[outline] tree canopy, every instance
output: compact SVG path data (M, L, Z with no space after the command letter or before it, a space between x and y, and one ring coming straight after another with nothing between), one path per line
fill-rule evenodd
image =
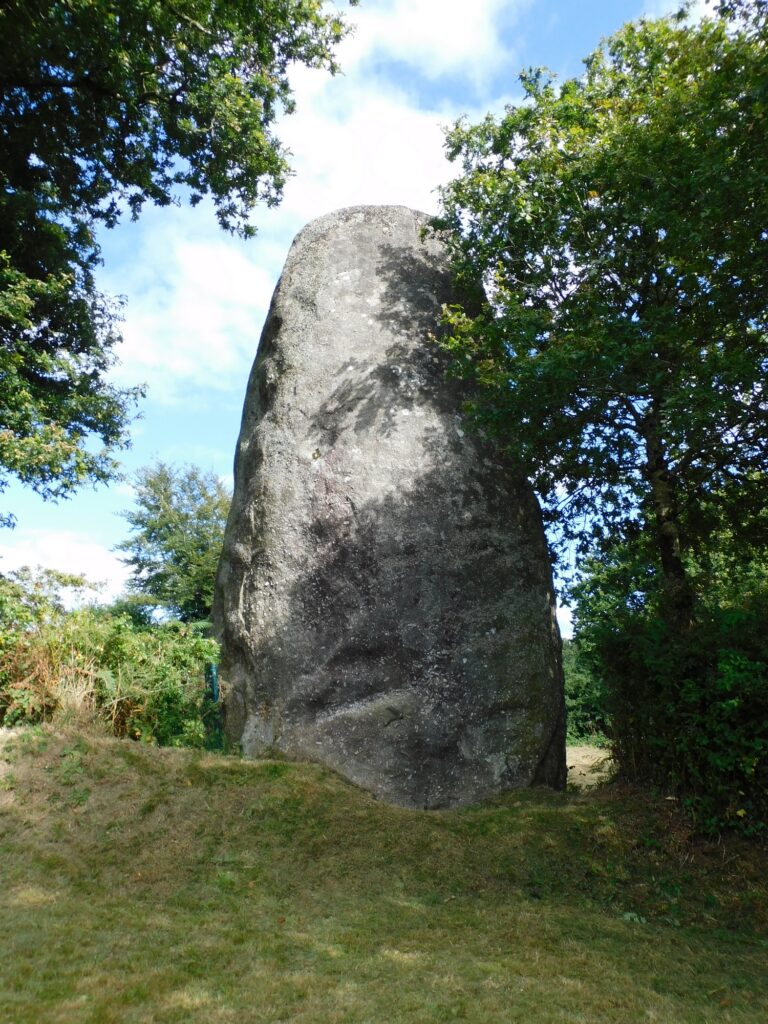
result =
M118 338L116 305L98 292L93 276L100 257L95 235L98 225L113 226L124 212L136 217L146 201L164 205L186 196L193 205L210 196L222 227L246 235L253 233L252 212L257 203L277 204L290 166L273 128L276 117L294 106L287 74L291 63L337 70L332 51L346 30L338 16L324 12L320 0L13 0L0 5L0 492L14 475L49 498L64 496L85 480L106 480L116 471L115 453L127 444L127 423L141 390L115 388L107 378Z
M677 17L627 25L587 58L584 76L558 83L541 68L522 75L525 101L474 126L461 121L448 133L449 156L462 161L464 173L442 191L443 225L451 229L456 271L468 281L483 278L489 296L478 314L455 306L448 314L455 371L475 385L469 408L483 428L499 437L528 472L562 538L593 552L623 536L646 532L662 568L667 616L683 628L693 615L694 593L684 555L727 521L734 530L749 528L766 499L768 327L768 148L768 67L765 20L758 9L748 23L742 18L746 5L735 3L739 17L710 19L692 27Z
M123 514L133 534L116 548L128 555L122 560L132 569L129 591L143 598L146 603L165 609L185 622L205 621L210 617L215 579L232 494L213 473L207 473L192 465L181 469L159 462L142 470L137 474L135 508Z

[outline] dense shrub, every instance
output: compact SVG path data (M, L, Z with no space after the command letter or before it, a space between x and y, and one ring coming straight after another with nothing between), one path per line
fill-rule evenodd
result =
M172 745L216 745L217 735L217 710L207 697L204 667L217 659L216 642L202 634L201 628L176 622L144 625L123 613L91 606L67 613L55 596L30 586L30 579L4 579L0 585L0 723L7 725L87 715L103 721L115 735ZM39 600L30 601L30 590Z
M212 639L205 637L199 627L175 622L138 627L126 617L105 615L106 633L100 661L96 700L104 715L108 715L115 734L166 744L202 746L213 736L216 711L208 699L205 681L205 666L217 658L217 645ZM91 621L99 616L92 611L88 614Z
M598 684L614 759L622 776L676 794L685 802L701 831L712 833L726 826L751 834L768 831L768 588L762 557L730 566L719 555L716 561L701 559L691 570L706 578L693 624L688 631L673 630L660 611L660 598L652 563L639 557L634 563L627 550L618 548L581 583L577 633L582 654Z

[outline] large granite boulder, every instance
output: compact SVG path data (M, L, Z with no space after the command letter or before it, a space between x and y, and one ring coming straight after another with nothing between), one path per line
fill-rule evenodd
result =
M235 492L219 571L214 618L221 647L227 733L249 755L274 751L325 763L383 799L410 807L433 808L469 803L510 788L565 784L564 713L559 635L554 614L551 573L539 509L530 487L493 451L463 429L458 388L445 382L442 355L432 339L442 304L453 297L442 244L422 237L425 216L402 207L357 207L322 217L303 229L293 244L272 303L248 387L235 466Z

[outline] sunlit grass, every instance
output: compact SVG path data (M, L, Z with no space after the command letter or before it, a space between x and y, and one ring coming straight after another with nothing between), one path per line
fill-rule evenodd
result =
M32 731L7 738L0 792L0 855L4 880L3 928L0 937L1 1019L11 1022L301 1022L307 1024L386 1022L623 1022L656 1021L662 1024L758 1022L768 1019L768 898L764 851L745 842L696 843L673 803L606 788L583 794L521 793L456 813L412 812L382 805L322 768L154 748L92 736Z

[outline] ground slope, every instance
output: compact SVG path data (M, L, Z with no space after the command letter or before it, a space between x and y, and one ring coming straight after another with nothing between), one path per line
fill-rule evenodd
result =
M0 933L0 1020L21 1024L97 1022L300 1022L306 1024L417 1022L661 1022L671 1024L768 1020L768 901L764 851L753 843L693 843L674 804L603 787L583 793L520 792L462 812L415 812L385 806L319 767L158 749L92 736L29 731L0 737L0 863L3 875L3 927Z

